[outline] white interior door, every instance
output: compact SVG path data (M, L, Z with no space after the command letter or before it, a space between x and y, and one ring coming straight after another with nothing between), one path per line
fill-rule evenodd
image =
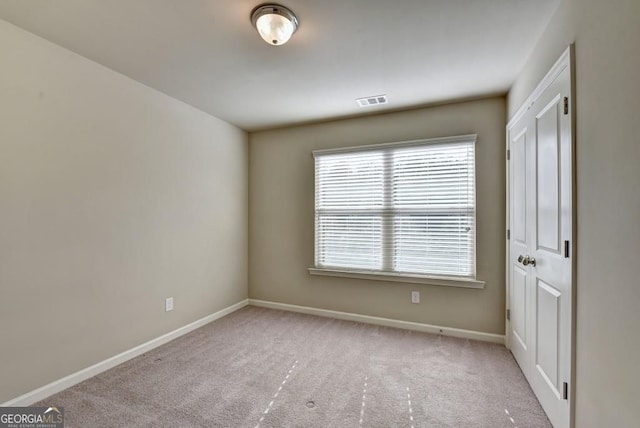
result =
M530 183L531 167L529 159L531 155L530 145L533 140L527 121L523 120L516 122L509 132L510 172L509 181L510 220L509 281L509 292L510 344L511 350L521 367L529 366L529 353L531 337L529 314L530 298L529 274L530 270L518 261L520 256L528 254L530 245L531 226L527 220L531 213L530 200L527 196L531 189Z
M509 169L509 227L510 231L508 272L509 312L508 334L511 350L555 428L569 427L571 423L569 388L571 384L572 345L572 234L573 230L572 113L570 108L571 92L571 72L568 59L564 68L556 69L524 113L508 126L508 141L510 154Z

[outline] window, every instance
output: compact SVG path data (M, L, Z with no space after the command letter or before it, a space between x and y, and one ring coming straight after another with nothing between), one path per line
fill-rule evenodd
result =
M315 151L315 268L312 273L320 271L347 272L413 277L432 277L475 280L475 135L332 150Z

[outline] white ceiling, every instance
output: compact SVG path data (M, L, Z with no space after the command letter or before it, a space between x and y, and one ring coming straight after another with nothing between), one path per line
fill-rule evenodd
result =
M454 100L506 93L560 0L283 0L278 2L294 10L301 25L288 44L275 48L262 41L250 23L249 14L261 0L2 0L0 4L0 17L42 37L249 131L355 115L408 108ZM390 104L363 108L357 106L355 98L387 93Z

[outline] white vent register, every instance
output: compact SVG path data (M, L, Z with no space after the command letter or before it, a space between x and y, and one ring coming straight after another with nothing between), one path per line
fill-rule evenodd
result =
M387 104L388 100L387 95L377 95L375 96L367 97L356 99L357 102L360 107L364 107L376 105Z

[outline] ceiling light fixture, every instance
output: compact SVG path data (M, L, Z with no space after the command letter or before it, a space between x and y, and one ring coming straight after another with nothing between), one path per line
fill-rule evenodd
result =
M278 46L286 43L297 29L299 24L297 18L293 12L285 7L275 4L263 4L255 8L251 14L251 21L253 25L264 40L271 45Z

